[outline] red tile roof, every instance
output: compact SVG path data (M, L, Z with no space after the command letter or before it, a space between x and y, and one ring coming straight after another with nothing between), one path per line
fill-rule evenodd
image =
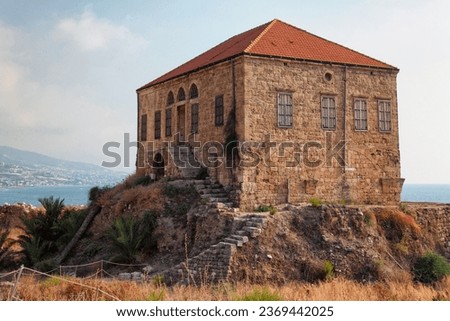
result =
M236 56L245 54L252 55L288 58L301 60L363 66L387 69L398 69L392 66L335 43L312 34L306 31L293 26L276 19L235 36L227 40L183 64L140 88L142 89L194 71L202 68L231 58Z

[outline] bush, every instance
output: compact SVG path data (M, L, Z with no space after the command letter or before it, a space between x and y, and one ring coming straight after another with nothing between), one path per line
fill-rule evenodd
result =
M267 205L261 204L263 205L259 205L255 210L257 212L271 212L269 213L273 215L277 212L277 209L271 205Z
M153 181L150 176L146 175L138 177L133 181L132 186L133 187L141 185L143 186L147 186L151 183L153 182Z
M434 252L428 252L423 256L418 259L415 263L413 269L414 276L417 281L424 283L432 283L440 280L444 278L445 276L450 275L450 266L446 259L442 256Z
M65 211L64 200L57 198L49 197L49 198L38 199L44 208L44 212L40 212L36 215L30 217L26 216L21 216L20 218L23 225L24 234L19 237L18 243L22 248L21 252L25 258L25 264L37 268L41 266L43 270L48 270L48 266L51 265L49 260L53 257L67 245L76 233L86 217L86 211L82 210L75 210Z
M156 227L156 212L150 211L152 212L146 212L141 219L130 216L122 216L116 219L113 224L107 232L108 237L112 243L113 255L111 259L118 262L131 263L135 262L137 255L141 250L150 248L154 244L152 237L153 231Z
M164 289L162 289L158 291L154 290L151 292L149 294L146 298L147 301L164 301L165 293Z
M14 242L9 238L8 237L8 233L7 231L3 232L0 231L0 266L6 257L8 256L10 249Z
M90 202L94 202L106 192L112 189L111 187L107 186L100 187L96 186L94 187L93 187L89 190L88 197Z
M164 195L171 198L183 195L190 195L195 193L195 189L192 186L180 187L175 186L168 184L163 187L163 191Z
M331 261L327 260L325 260L324 263L324 268L323 272L324 274L323 279L325 280L329 280L333 279L334 275L334 267Z
M272 292L268 289L267 288L263 288L261 289L255 289L250 293L244 296L237 299L237 301L283 301L283 298L278 294L274 292Z
M316 207L318 207L322 205L322 201L320 199L316 198L311 198L310 197L309 202L311 205L311 206Z

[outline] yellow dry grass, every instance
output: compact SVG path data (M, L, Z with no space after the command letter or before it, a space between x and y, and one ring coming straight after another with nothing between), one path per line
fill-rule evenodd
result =
M38 280L30 276L22 278L18 288L17 295L19 299L29 301L58 300L93 301L118 299L128 301L156 300L175 301L209 301L213 300L222 301L237 300L257 290L267 289L271 292L276 294L285 301L304 301L308 300L317 301L360 301L369 300L382 301L393 300L398 301L411 300L415 301L450 300L450 277L433 286L427 286L411 282L404 283L396 282L362 284L354 281L343 279L335 279L331 281L314 284L308 283L291 283L279 286L267 285L255 285L243 283L238 284L224 283L216 285L192 286L177 286L169 288L164 286L159 286L152 283L138 283L126 281L91 279L80 279L70 278L65 280L50 278ZM8 287L0 287L0 299L5 300L8 296Z

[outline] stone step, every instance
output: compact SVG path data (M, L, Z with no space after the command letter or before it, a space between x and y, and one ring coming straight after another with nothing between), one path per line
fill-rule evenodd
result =
M262 231L261 228L254 227L250 226L245 226L243 229L244 231L248 231L250 233L250 237L254 238L260 235Z
M201 197L204 198L227 198L227 194L226 194L222 192L223 193L209 194L201 194Z
M209 197L209 201L212 202L216 202L225 203L229 201L228 197Z
M233 207L233 203L231 202L217 202L212 204L218 209L223 208L231 208Z
M195 178L198 174L200 170L196 169L182 169L181 171L184 178Z
M195 180L194 179L193 184L197 186L195 187L201 188L202 186L206 186L205 183L205 181L208 181L210 184L210 179L208 178L204 178L206 179L199 180Z
M246 244L249 240L247 235L238 235L234 234L229 237L235 239L242 241L241 242L245 244L245 242Z
M250 218L250 221L253 222L264 224L266 221L266 219L262 217L254 217Z
M242 247L244 243L240 240L233 238L226 238L222 241L229 243L235 244L238 247Z
M211 189L206 188L204 189L200 189L197 191L201 194L219 194L224 193L224 190L222 189Z
M208 183L203 182L201 183L197 183L196 186L199 189L223 189L223 186L219 184L215 183Z
M247 237L250 236L251 233L249 231L245 230L239 230L235 232L235 235L245 237L249 238Z
M262 228L263 224L261 223L251 221L247 221L245 224L245 226L249 227Z

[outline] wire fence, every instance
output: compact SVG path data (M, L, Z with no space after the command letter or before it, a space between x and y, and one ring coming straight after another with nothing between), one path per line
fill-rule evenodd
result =
M146 273L144 268L149 266L146 264L125 264L117 263L105 260L100 260L91 263L76 265L62 265L50 271L44 272L39 271L26 267L22 266L18 269L7 273L0 273L0 294L1 300L14 301L21 300L17 294L17 290L20 285L20 281L23 276L54 278L63 282L66 282L96 291L113 300L120 300L119 298L99 288L78 282L75 278L92 279L106 279L115 280L113 279L124 280L143 281Z

